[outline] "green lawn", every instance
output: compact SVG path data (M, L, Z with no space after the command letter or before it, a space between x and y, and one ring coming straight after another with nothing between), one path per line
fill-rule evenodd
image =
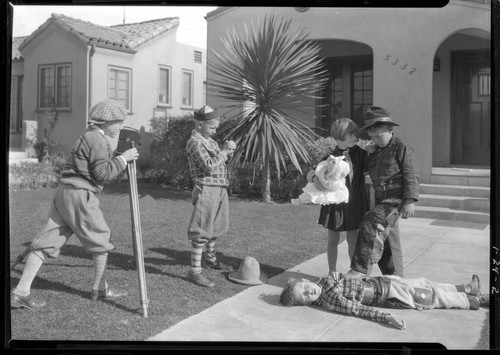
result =
M59 258L47 260L32 284L32 294L47 300L47 306L39 311L11 310L12 339L27 340L100 340L141 341L249 287L229 281L225 275L216 270L204 270L205 274L217 284L213 289L201 288L186 279L190 261L190 251L186 231L192 209L190 192L165 191L153 185L139 184L140 206L147 288L149 303L147 319L142 316L137 272L133 260L128 183L106 186L100 197L101 206L112 232L112 239L116 248L109 256L107 278L111 286L127 289L131 295L113 302L90 302L89 293L93 279L92 256L84 252L75 236L63 247ZM319 214L319 206L292 207L288 204L264 204L260 202L230 198L230 228L228 234L218 242L217 249L220 260L237 268L245 255L258 259L262 270L272 277L325 251L326 241L323 228L315 223ZM45 223L54 188L28 191L10 191L10 239L11 261L22 252ZM11 274L10 285L15 287L25 264L21 263Z

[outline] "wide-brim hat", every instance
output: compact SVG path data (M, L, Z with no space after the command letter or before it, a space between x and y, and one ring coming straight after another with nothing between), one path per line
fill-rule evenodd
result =
M389 112L382 107L374 106L370 106L364 114L364 126L360 130L364 131L373 126L377 124L386 124L394 126L401 126L394 122L393 122Z
M219 118L219 114L218 114L217 110L205 105L199 109L194 111L194 119L198 120L199 121L207 121L212 119Z
M123 105L123 104L115 100L108 99L100 102L93 106L90 111L88 123L91 124L91 123L100 124L113 122L124 121L127 116L127 109Z
M228 278L232 281L243 284L248 285L259 285L263 284L267 282L268 278L266 274L260 270L260 266L257 260L253 257L247 256L241 263L238 270L233 272L229 273Z

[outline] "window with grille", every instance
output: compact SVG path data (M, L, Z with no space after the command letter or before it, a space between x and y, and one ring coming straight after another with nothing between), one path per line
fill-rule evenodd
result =
M72 73L72 69L71 64L56 64L52 65L41 65L38 69L38 110L63 109L71 109L71 95Z
M183 70L182 73L182 106L185 107L192 107L193 105L192 99L193 95L193 72L185 70Z
M157 102L158 106L170 106L171 102L170 98L171 86L171 67L160 65L158 72L158 98Z
M108 78L108 99L112 99L121 102L130 112L131 108L131 70L122 68L113 67L109 67Z
M197 63L202 63L202 52L200 51L194 51L194 62Z

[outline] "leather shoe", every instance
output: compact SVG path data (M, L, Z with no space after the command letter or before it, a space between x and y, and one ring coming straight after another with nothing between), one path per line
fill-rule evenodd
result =
M21 307L32 309L38 309L44 307L46 304L46 302L42 300L36 300L31 294L27 296L21 296L11 292L11 308L23 308Z
M227 271L232 271L234 270L232 266L224 264L217 260L213 261L207 260L205 260L205 267L208 267L216 270Z
M188 279L192 281L196 284L205 287L214 287L215 285L213 282L207 279L200 274L195 274L189 273L188 275Z
M490 302L489 298L489 294L482 294L478 296L479 302L480 307L489 307Z
M356 271L352 269L350 269L347 273L343 274L343 277L347 279L360 279L367 276L367 275L360 272Z
M469 282L466 286L465 284L466 293L476 296L480 296L481 294L480 285L480 281L478 275L474 274L473 273L471 282Z
M90 298L92 301L96 301L99 299L109 300L113 300L119 297L127 296L129 292L122 290L115 289L108 286L107 290L97 291L99 290L92 290L91 293Z

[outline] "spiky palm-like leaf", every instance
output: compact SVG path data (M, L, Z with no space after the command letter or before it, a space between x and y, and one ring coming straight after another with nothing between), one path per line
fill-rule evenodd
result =
M309 40L304 30L292 30L291 21L271 15L265 17L262 22L244 24L243 30L229 29L226 37L222 39L223 49L222 53L213 52L216 60L208 65L213 77L210 83L211 94L220 100L222 108L230 109L228 115L236 121L221 133L228 139L233 139L238 147L234 154L234 161L253 162L261 158L267 170L270 162L274 160L279 175L280 165L286 168L285 157L288 156L295 167L300 171L299 160L310 161L304 142L314 138L315 134L300 119L300 113L317 98L316 93L321 91L326 81L326 72L323 61L318 55L320 47Z

